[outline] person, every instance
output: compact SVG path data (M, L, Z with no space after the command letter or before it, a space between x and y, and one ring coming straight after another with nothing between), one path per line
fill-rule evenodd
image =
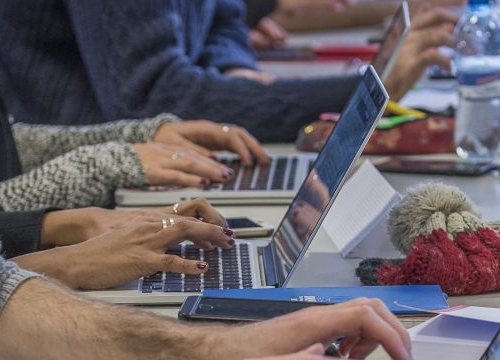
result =
M212 251L217 248L226 249L232 248L235 243L233 231L227 227L225 219L203 199L179 203L173 207L158 209L143 209L128 211L88 208L59 211L50 210L46 211L0 213L0 243L5 257L26 269L42 273L60 281L74 289L101 289L115 287L157 272L175 272L197 275L207 272L209 264L203 261L184 259L169 253L169 248L185 240L189 240L206 251Z
M381 344L394 360L411 360L411 348L409 336L399 321L377 300L359 299L342 304L310 308L267 321L248 325L232 326L216 324L191 325L129 308L100 303L85 299L53 282L34 273L23 270L0 257L0 351L3 359L119 359L198 359L215 358L232 359L265 358L277 360L320 359L326 345L344 335L339 351L354 358L364 358ZM281 355L286 357L272 357Z
M73 0L44 0L34 3L29 0L7 0L0 3L0 91L17 121L45 124L83 124L108 122L124 118L147 118L163 112L173 113L185 119L200 118L243 126L260 141L294 141L301 126L317 119L319 114L326 112L340 112L358 81L360 76L333 76L311 79L277 79L257 69L253 50L248 42L248 30L244 23L244 2L228 0L186 1L179 0L140 2L130 0L117 2L107 1L84 2Z
M149 185L160 185L205 187L214 182L226 182L234 176L233 170L215 161L211 150L232 150L240 155L244 164L249 166L254 160L265 164L269 159L256 140L242 128L235 126L226 126L227 132L218 124L207 121L194 121L180 122L178 118L169 114L161 114L151 119L137 120L124 120L106 124L89 126L48 126L14 123L11 128L0 103L0 129L3 140L0 146L2 163L0 167L0 207L7 211L23 211L44 208L68 208L92 206L106 206L112 202L114 189L121 187L143 187Z

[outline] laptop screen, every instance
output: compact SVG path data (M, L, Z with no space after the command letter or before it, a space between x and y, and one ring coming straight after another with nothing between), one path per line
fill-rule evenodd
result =
M304 253L315 234L338 192L349 171L360 154L373 130L378 119L382 113L388 100L387 94L373 68L369 66L358 86L352 95L332 133L317 158L311 170L290 206L283 220L273 237L272 245L275 251L278 282L281 286L296 263Z
M400 48L404 42L410 26L410 19L407 1L403 1L393 17L390 24L385 33L379 49L373 58L371 64L383 82L391 70L397 58Z

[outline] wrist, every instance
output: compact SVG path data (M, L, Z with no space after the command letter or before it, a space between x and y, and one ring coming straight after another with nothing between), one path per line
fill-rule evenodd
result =
M79 209L69 210L50 212L44 215L42 225L41 244L47 246L62 246L74 244L87 240L89 233L95 228L96 224L90 213L94 211L91 207L86 209Z

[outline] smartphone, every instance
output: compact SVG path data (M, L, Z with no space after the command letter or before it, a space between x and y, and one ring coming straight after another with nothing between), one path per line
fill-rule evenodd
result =
M262 220L256 220L245 217L236 217L232 218L227 218L226 220L230 229L233 229L235 237L239 238L260 237L267 237L271 235L274 229L272 225L269 224Z
M293 312L308 307L326 305L326 303L304 302L283 301L271 300L239 299L233 298L221 298L197 296L188 296L180 308L178 315L179 319L190 320L213 321L238 322L249 322L266 320Z
M383 172L402 173L428 174L433 175L467 176L481 176L497 168L497 164L490 162L467 162L459 160L415 160L405 159L397 157L394 157L387 161L376 165L379 170Z

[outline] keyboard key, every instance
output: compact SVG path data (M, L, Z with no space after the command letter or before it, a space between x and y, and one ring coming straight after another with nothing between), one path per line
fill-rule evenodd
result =
M297 158L293 158L291 164L289 176L287 186L287 190L293 190L295 185L295 178L297 170L298 159Z
M280 190L284 189L284 180L287 162L287 158L278 158L275 170L271 187L272 190Z

